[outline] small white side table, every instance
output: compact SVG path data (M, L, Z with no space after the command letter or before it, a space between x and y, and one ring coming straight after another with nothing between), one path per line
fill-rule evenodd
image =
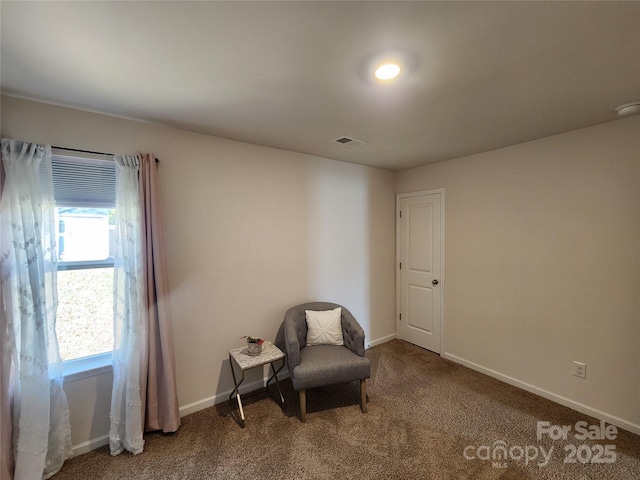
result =
M284 398L282 394L277 376L284 366L285 363L276 370L273 363L279 360L284 360L285 354L271 342L265 341L262 346L262 352L258 355L249 355L246 347L242 347L230 350L229 355L230 366L235 386L229 397L230 405L233 413L235 414L235 410L233 406L233 398L235 394L237 402L240 416L239 421L241 427L245 428L245 418L239 388L245 378L245 371L269 363L274 374L268 380L266 384L266 389L270 396L284 409L285 405ZM269 389L269 383L275 379L280 399L275 397ZM238 383L233 364L235 362L241 370L241 378Z

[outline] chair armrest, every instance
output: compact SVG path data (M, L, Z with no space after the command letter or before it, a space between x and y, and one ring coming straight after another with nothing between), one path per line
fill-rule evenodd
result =
M342 324L344 345L356 354L362 357L365 357L365 351L364 344L365 334L363 329L348 310L343 307L342 312Z
M293 373L293 369L300 364L300 347L297 335L295 322L289 322L285 321L284 326L285 348L285 352L287 356L287 360L288 368L291 374Z

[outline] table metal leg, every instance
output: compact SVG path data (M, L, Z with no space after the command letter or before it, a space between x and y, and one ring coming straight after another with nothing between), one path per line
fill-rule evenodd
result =
M239 387L245 379L245 373L242 369L242 377L239 383L237 381L235 373L233 366L233 359L229 355L230 366L234 382L234 388L229 396L229 400L232 413L235 415L235 410L233 406L233 397L234 393L235 393L239 411L240 415L239 422L241 427L244 428L245 426L245 418L242 405L241 398L239 391Z
M278 374L282 369L284 367L285 363L276 370L275 369L273 362L270 363L273 374L268 380L266 384L266 389L269 394L281 407L281 409L285 409L285 403L283 395L280 387L278 378ZM269 389L269 384L274 378L277 386L278 392L280 397L280 401L276 399Z

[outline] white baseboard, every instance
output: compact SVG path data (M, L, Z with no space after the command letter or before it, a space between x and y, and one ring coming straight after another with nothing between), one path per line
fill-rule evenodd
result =
M530 384L521 381L452 354L445 352L443 356L447 359L465 366L471 369L487 375L509 384L538 395L579 412L605 421L630 432L640 435L640 425L636 424L615 416L553 393Z
M89 452L105 445L109 444L109 434L106 434L99 437L81 443L77 445L72 446L72 457L74 457Z
M224 401L227 401L232 390L232 389L217 394L180 407L180 416L185 416L215 405ZM265 386L268 377L246 384L241 387L241 394L252 391ZM394 339L398 336L394 333L366 343L368 348L382 344ZM288 370L285 368L279 373L278 377L280 380L288 378L290 375Z
M197 412L228 400L232 389L216 394L182 406L178 409L181 417ZM107 434L73 446L73 457L98 448L109 443L109 435ZM265 376L264 378L241 386L240 393L244 394L264 387L269 377ZM395 333L367 343L367 348L382 344L397 338ZM277 377L281 380L288 378L290 376L288 370L284 368Z
M372 341L368 342L367 343L367 348L373 347L387 342L393 340L397 337L397 336L396 332L392 334L388 335Z
M229 396L233 389L228 390L180 407L179 411L181 417L191 414L229 400ZM240 388L240 393L243 394L265 387L267 381L269 377L265 376L264 378L247 384L243 384ZM282 380L290 376L288 371L285 367L278 375L278 379Z
M180 417L191 414L229 400L229 396L233 389L228 390L183 406L179 407ZM109 433L76 445L72 446L73 452L72 457L94 450L109 443ZM264 378L247 384L243 384L240 388L240 393L244 394L264 387L269 377L265 376ZM290 376L288 371L285 367L278 375L278 379L282 380Z
M182 417L213 406L224 401L228 401L232 389L207 397L192 403L180 407L180 416ZM252 391L265 386L268 377L266 377L261 380L258 380L245 385L240 388L241 394ZM394 333L367 343L367 348L382 344L395 339L397 335ZM280 373L278 377L280 380L288 378L290 375L287 369L285 367Z

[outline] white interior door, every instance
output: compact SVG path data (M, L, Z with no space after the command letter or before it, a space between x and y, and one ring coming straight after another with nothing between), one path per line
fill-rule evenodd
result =
M398 337L402 339L437 353L441 352L442 310L442 235L443 203L443 190L436 193L398 195L398 269L399 287Z

